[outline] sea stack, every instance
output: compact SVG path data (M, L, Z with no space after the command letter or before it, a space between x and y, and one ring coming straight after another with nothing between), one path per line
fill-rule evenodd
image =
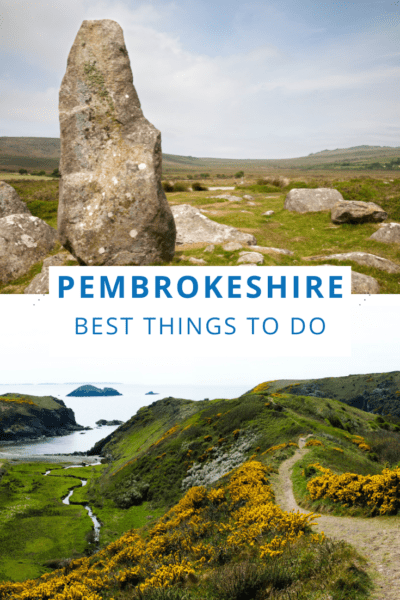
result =
M60 241L77 259L81 265L147 265L171 260L174 253L176 232L174 220L161 184L161 133L143 116L139 99L133 84L133 77L121 27L113 20L89 20L82 23L68 57L67 68L60 89L59 103L61 138L61 172L58 227Z

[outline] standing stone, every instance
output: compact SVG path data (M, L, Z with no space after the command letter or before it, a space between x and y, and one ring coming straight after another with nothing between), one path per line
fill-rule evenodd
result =
M161 134L144 118L134 85L129 59L121 27L113 20L83 21L69 55L66 72L61 85L59 102L61 135L60 190L58 225L60 241L77 259L81 265L142 265L172 260L174 252L176 231L173 217L161 185Z
M10 215L15 214L25 214L32 215L28 208L24 201L23 202L14 188L8 184L0 180L0 218Z

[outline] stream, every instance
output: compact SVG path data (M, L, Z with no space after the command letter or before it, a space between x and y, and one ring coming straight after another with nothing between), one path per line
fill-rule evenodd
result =
M89 506L79 502L70 502L70 499L76 487L79 487L79 485L75 485L69 492L67 496L62 499L63 504L67 505L74 504L78 504L83 505L92 521L93 525L94 534L93 535L94 542L97 544L100 538L100 531L101 525L99 521ZM87 480L76 477L75 478L80 480L82 488L87 484ZM75 468L82 467L82 465L70 465L72 466L63 467L62 471L63 470L71 468ZM44 473L44 477L50 475L52 471L48 470ZM95 464L101 464L99 463L93 463L93 464L84 466L92 466ZM57 470L62 470L60 469L54 469Z

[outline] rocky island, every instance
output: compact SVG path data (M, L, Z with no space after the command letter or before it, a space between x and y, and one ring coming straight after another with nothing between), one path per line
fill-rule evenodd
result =
M66 395L72 397L83 397L104 396L116 396L123 395L113 388L106 387L102 389L92 385L82 385L75 390Z
M13 393L8 393L0 396L0 440L7 441L17 441L25 439L35 439L43 437L51 437L65 435L74 431L80 431L86 428L76 423L73 410L66 407L63 401L50 396L39 397Z

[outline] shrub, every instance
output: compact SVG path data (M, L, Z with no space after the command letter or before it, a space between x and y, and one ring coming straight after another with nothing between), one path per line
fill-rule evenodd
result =
M28 172L26 169L21 168L18 172L22 175L25 174L29 173Z
M373 453L377 456L379 461L384 463L387 462L392 465L399 463L400 459L400 435L396 432L392 432L381 430L382 431L371 432L365 435L366 442L370 446Z
M188 190L188 188L186 184L182 182L176 182L173 186L173 191L176 192L183 192Z
M170 182L167 181L163 181L162 183L162 187L165 192L173 192L174 190L174 184Z
M265 586L268 581L268 576L266 572L266 567L254 562L245 561L232 565L226 565L213 572L210 582L210 587L213 594L220 600L252 600Z
M236 174L235 172L235 178L240 178L244 177L244 172L242 169L240 172L239 170Z
M199 182L194 182L192 185L193 192L194 191L206 191L207 189L208 188L204 186Z

